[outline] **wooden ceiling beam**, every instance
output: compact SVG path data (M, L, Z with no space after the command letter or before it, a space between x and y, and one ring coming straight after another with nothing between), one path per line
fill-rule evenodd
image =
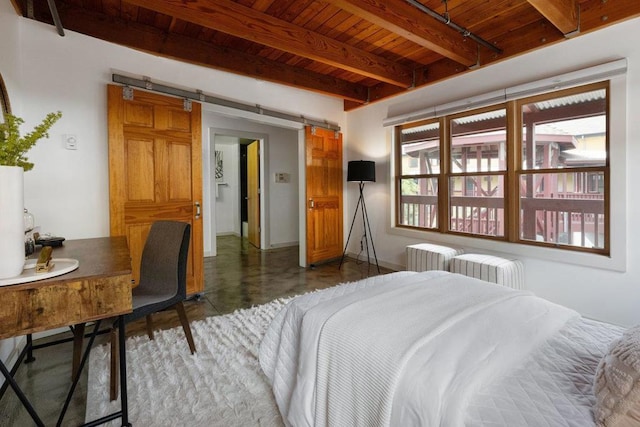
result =
M171 16L264 45L292 53L372 78L406 88L413 84L413 74L411 69L389 60L290 23L241 5L229 0L194 0L187 2L180 0L126 0L131 4Z
M61 7L59 12L67 29L118 44L175 59L238 74L300 88L353 101L361 104L368 101L368 89L364 86L349 82L329 76L230 49L217 46L213 44L174 34L166 34L154 27L96 13L77 8L67 8Z
M415 88L426 86L462 73L470 72L472 70L463 66L457 62L448 58L443 58L415 71ZM383 83L379 83L369 89L369 104L389 97L391 97L407 91L391 85ZM355 103L345 101L345 110L350 110L362 106Z
M578 8L576 0L526 0L558 29L565 35L579 30L579 23Z
M522 53L531 51L565 40L564 36L556 27L552 25L544 18L540 18L538 21L519 28L517 31L494 38L496 44L502 48L504 53L501 57L489 52L485 54L481 53L481 64L486 65L500 60L504 57L511 57Z
M468 67L477 64L478 55L476 44L471 42L458 32L426 16L417 9L403 0L327 0L332 4L413 42Z
M243 16L216 13L215 7L209 7L214 0L184 0L185 4L196 3L189 13L203 12L209 21L237 19L235 26L247 26L245 41L213 28L202 28L195 34L197 27L178 17L150 9L147 0L55 0L66 29L169 58L294 87L344 99L344 107L347 111L406 92L408 88L342 68L291 53L286 43L279 49L264 44L261 37L266 33L276 37L294 27L297 32L288 35L294 37L308 35L307 44L318 43L320 51L326 49L316 32L345 41L359 31L372 35L379 26L360 15L345 10L333 17L339 9L335 2L361 6L366 2L379 7L383 0L340 0L285 2L298 9L308 7L294 23L251 37L252 32L269 26L272 22L263 20L262 10L273 5L272 0L259 0L260 7L252 0L239 0L237 4L250 5L259 8L249 21ZM500 60L559 42L566 38L557 21L551 22L553 3L549 0L449 0L447 4L458 21L502 49L502 55L484 48L478 50L480 67ZM376 47L364 40L358 47L377 57L391 55L423 66L411 65L413 85L409 89L419 88L458 74L470 72L470 68L451 58L421 47L413 41L404 42L418 50L414 57L411 48L398 49L399 42L392 40ZM580 34L585 34L625 20L640 16L640 0L574 0L579 6ZM46 0L30 0L33 4L32 19L52 25ZM10 0L17 13L22 15L27 3L23 0ZM446 6L435 7L440 0L419 0L443 14ZM320 12L320 16L309 30L300 27ZM531 4L541 1L546 11L544 16ZM407 19L411 22L418 22L417 11ZM388 7L402 0L388 0L383 3ZM167 30L173 19L176 31ZM166 0L176 6L182 0ZM422 25L430 26L427 18ZM397 13L397 9L391 9L391 14ZM345 57L353 52L347 49ZM222 0L224 6L230 0Z
M629 19L640 16L640 1L636 0L620 0L604 2L601 0L586 0L580 3L580 30L581 34L593 31Z

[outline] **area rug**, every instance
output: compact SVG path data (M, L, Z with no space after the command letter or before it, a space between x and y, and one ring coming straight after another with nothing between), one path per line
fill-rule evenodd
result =
M239 310L231 314L211 317L191 324L197 351L195 355L191 355L181 327L158 332L152 342L145 336L129 338L126 343L129 404L129 420L135 426L214 426L237 427L254 426L277 427L283 424L269 385L259 365L258 352L260 342L270 322L289 299L278 299L266 304L247 309ZM86 419L91 420L119 410L119 400L109 402L109 367L110 353L108 345L102 345L92 350L89 367ZM121 425L119 419L107 425Z

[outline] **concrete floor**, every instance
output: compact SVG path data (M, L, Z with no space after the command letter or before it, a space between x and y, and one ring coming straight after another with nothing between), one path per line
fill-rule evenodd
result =
M199 298L189 300L185 304L190 321L228 313L240 308L245 308L265 303L279 297L296 295L312 290L324 288L378 274L377 268L350 258L345 259L342 268L338 269L339 260L305 269L298 266L298 246L261 251L248 244L246 240L231 236L222 236L217 239L218 256L205 258L205 291ZM21 365L16 376L17 381L46 425L55 425L64 400L71 383L71 342L41 349L34 351L35 362ZM0 400L0 426L33 426L33 422L10 388ZM87 368L81 379L62 426L74 426L84 423L86 400ZM175 312L169 311L154 315L154 323L157 329L166 329L179 326L179 321ZM127 324L127 335L146 335L144 320ZM104 343L107 336L101 336L96 341L96 345ZM382 274L392 271L381 267ZM36 342L41 343L53 340L48 338Z

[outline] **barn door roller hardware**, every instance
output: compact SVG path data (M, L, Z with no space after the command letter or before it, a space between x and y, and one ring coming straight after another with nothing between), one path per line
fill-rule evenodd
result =
M139 79L117 74L112 74L112 82L122 84L126 87L135 87L165 94L185 99L190 101L194 100L243 111L308 125L316 126L335 131L340 131L339 125L331 123L327 121L316 120L301 116L268 109L258 105L250 105L208 95L199 90L195 91L191 91L151 82L150 78ZM123 94L126 94L123 89Z

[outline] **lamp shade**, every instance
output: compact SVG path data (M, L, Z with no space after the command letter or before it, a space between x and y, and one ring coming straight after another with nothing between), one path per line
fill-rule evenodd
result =
M374 182L376 181L375 174L375 161L367 161L361 160L359 161L349 161L348 164L347 181L369 181Z

